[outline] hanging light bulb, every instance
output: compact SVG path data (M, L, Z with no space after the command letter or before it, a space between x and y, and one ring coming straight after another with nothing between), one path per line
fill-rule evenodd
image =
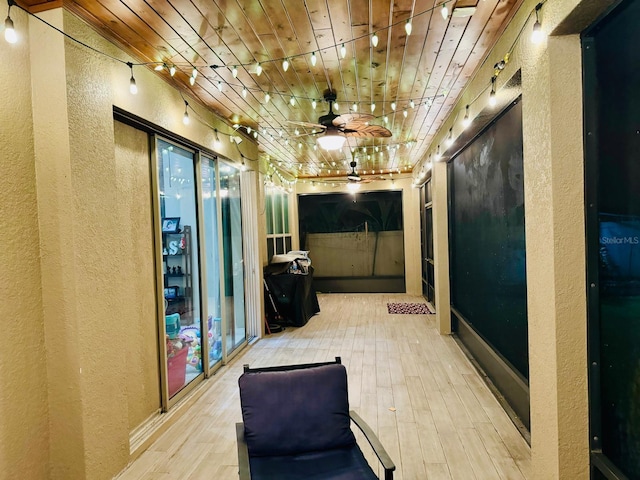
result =
M435 159L438 160L441 158L440 148L440 144L439 146L438 144L435 156Z
M408 112L405 108L403 111L403 114L404 118L407 118L408 114Z
M491 106L495 106L497 102L496 96L495 85L496 78L494 75L491 80L492 85L489 97L489 103Z
M196 76L197 78L198 72L198 71L196 67L193 67L192 73L191 77L195 80Z
M340 54L343 59L346 57L346 48L344 43L343 43L340 50Z
M159 64L154 67L155 72L156 71L160 71L163 70L166 66L166 64Z
M234 79L237 78L238 72L237 66L234 66L232 69L232 75Z
M133 65L130 61L126 64L129 66L131 74L130 81L129 90L132 95L136 95L138 93L138 89L136 83L133 72Z
M386 125L388 122L388 116L385 115L383 118L383 121Z
M311 58L311 62L312 66L316 66L317 60L317 58L315 52L312 52Z
M396 109L396 104L397 103L393 102L392 101L391 106L392 111L395 111Z
M452 126L449 130L449 134L446 141L447 146L449 146L453 145L454 142L452 130Z
M441 14L444 20L447 20L448 18L449 12L445 2L442 3Z
M286 59L283 60L282 67L285 73L287 71L289 67L289 63L288 59L284 58Z
M189 79L190 85L192 85L192 87L195 83L195 77L193 76L192 75Z
M315 110L317 105L317 103L315 99L313 99L311 104L313 109Z
M223 85L221 81L218 81L217 84L217 89L220 91L218 92L222 92L223 88Z
M358 108L358 106L356 102L354 102L352 106L352 110L353 112L357 112Z
M542 3L538 3L535 8L535 14L536 20L533 26L532 34L531 35L531 39L532 43L537 44L541 42L543 38L543 35L540 21L539 20L539 15L538 13L542 6Z
M339 104L336 102L334 102L333 107L336 111L339 110Z
M465 115L462 122L463 127L466 128L470 125L471 121L469 113L469 105L467 105L465 111Z
M376 106L374 102L372 102L371 105L371 112L373 113L375 110Z
M291 97L289 102L291 106L294 106L295 104L295 99L293 96Z
M175 65L171 65L169 68L169 72L171 77L173 77L174 76L176 72L176 68Z
M7 17L5 20L5 30L4 35L7 42L14 45L17 41L17 35L15 31L13 21L10 17L10 10L13 3L12 1L9 1L9 4Z
M378 34L374 32L374 33L371 38L371 43L374 48L377 47L379 40L377 35Z
M216 129L214 129L215 134L214 143L214 148L219 149L221 145L221 142L218 135L218 130Z
M183 117L183 123L184 125L188 125L190 121L188 111L188 103L185 99L184 104L185 102L185 109Z
M260 63L257 63L256 66L256 75L259 76L261 75L263 69Z
M415 104L413 100L410 100L409 105L411 109L414 109L415 108Z
M412 25L410 19L407 19L405 26L405 30L408 37L411 34L412 30Z
M269 93L265 93L265 98L264 96L265 103L268 103L270 100L270 95Z
M247 91L246 87L243 87L242 91L242 95L246 100L247 95Z

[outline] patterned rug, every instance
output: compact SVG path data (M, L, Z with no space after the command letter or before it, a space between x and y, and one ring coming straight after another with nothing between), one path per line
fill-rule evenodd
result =
M435 312L431 310L427 304L421 303L387 303L388 313L391 314L434 314Z

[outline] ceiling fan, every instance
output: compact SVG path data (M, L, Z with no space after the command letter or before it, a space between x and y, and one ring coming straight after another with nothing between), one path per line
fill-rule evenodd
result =
M346 137L375 138L391 137L391 131L384 127L376 125L370 125L369 122L375 118L373 115L366 114L352 113L338 115L333 112L333 105L337 98L336 92L327 89L324 94L324 98L329 104L329 113L319 117L318 123L302 122L298 122L290 121L289 123L313 129L312 133L306 133L302 135L323 133L317 139L318 145L326 150L340 150L345 143Z

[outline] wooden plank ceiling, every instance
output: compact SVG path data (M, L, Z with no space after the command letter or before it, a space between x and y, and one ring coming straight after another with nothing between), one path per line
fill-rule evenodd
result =
M450 14L442 17L443 0L64 0L64 5L94 27L149 68L167 66L156 73L214 111L248 139L256 138L261 154L267 156L286 178L344 178L354 153L360 175L387 177L389 173L408 172L426 153L432 139L469 80L523 0L451 0L444 2ZM343 150L328 152L317 147L312 128L291 125L290 121L316 123L329 109L322 96L327 89L337 92L338 114L356 111L375 115L371 123L387 127L393 134L388 138L348 138ZM19 4L36 9L59 6L60 1L20 0ZM462 16L463 7L476 7L472 15ZM189 84L194 67L199 72L193 85ZM374 48L370 37L375 33L379 42ZM412 26L410 35L404 30L408 20ZM169 74L171 66L177 68L174 78ZM283 62L286 58L290 64L285 72ZM263 73L256 73L258 62Z

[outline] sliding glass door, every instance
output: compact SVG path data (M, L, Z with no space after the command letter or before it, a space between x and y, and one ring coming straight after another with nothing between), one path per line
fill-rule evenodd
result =
M220 259L221 255L220 229L218 223L219 216L217 194L218 189L215 162L212 158L201 156L201 163L203 208L204 250L204 258L206 267L205 276L206 280L207 330L208 358L210 369L222 361L222 316Z
M225 352L229 354L246 341L246 329L243 244L242 226L240 170L229 164L221 161L219 165L219 175L222 229L224 282L224 314L226 326Z
M160 139L157 142L157 164L161 234L163 288L166 377L168 385L168 398L172 397L203 373L201 335L201 316L198 229L198 218L195 173L195 152Z

